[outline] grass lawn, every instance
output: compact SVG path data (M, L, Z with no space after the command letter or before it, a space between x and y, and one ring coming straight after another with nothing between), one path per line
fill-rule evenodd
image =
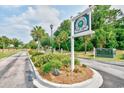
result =
M12 50L8 49L10 50L7 49L3 51L1 49L0 54L0 59L6 57L10 56L16 53L17 53L18 50L10 49Z
M95 57L95 60L109 62L124 62L124 50L117 50L116 52L116 56L113 58L109 58L99 57ZM83 52L75 52L75 56L81 58L83 58L94 59L93 52L87 52L87 54L86 54Z

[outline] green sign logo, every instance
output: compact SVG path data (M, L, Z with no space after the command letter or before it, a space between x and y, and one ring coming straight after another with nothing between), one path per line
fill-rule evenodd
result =
M87 14L84 15L76 19L74 23L74 33L78 33L86 31L90 30L89 29L89 15Z
M83 21L81 19L78 24L78 27L81 28L83 27Z

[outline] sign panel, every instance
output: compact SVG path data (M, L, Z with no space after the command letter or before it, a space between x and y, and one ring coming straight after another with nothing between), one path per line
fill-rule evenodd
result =
M105 57L114 58L116 54L116 50L114 49L108 48L110 49L104 48L96 48L95 54L96 53L95 55L99 57Z
M84 14L86 15L83 15L78 18L74 21L74 34L81 33L87 31L89 31L89 14Z

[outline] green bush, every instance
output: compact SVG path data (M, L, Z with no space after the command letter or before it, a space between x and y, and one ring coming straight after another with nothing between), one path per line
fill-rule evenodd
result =
M48 62L49 62L54 59L62 61L62 59L66 56L61 54L56 53L58 54L52 54L51 53L42 55L33 56L32 59L34 62L38 62L44 64Z
M29 50L29 54L32 56L43 55L44 53L39 52L36 50Z
M63 57L65 58L61 58L63 59L61 60L63 65L67 67L70 65L71 61L69 57Z
M50 64L51 63L52 64L52 68L54 69L57 68L55 69L60 69L62 66L62 62L58 60L55 59L51 60Z
M50 53L48 54L40 55L32 56L32 60L34 63L36 67L42 67L43 68L43 72L47 73L53 69L56 68L56 69L60 69L62 66L62 65L67 67L70 66L71 61L70 56L62 54L56 53L57 54L53 53L54 54ZM80 63L78 59L75 59L75 65L79 65Z
M42 69L44 73L48 73L52 70L52 66L51 63L47 63L43 65L42 68Z
M62 60L62 64L65 66L70 66L71 62L71 61L70 57L64 57ZM80 61L77 59L75 59L75 65L80 65Z
M77 59L75 59L75 65L80 65L80 61Z
M38 51L36 50L30 50L28 51L30 55L32 55L36 53Z
M42 69L44 73L48 73L54 69L60 69L62 67L62 63L58 60L55 59L51 60L51 61L47 63L42 66Z

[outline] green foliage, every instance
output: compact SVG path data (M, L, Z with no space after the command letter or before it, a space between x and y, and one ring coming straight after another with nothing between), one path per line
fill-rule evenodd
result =
M58 53L52 53L54 54L49 53L49 54L36 55L32 57L32 61L33 61L36 67L42 67L43 69L43 73L45 70L45 73L47 73L53 69L59 69L63 66L69 67L71 62L70 56ZM80 63L78 59L75 59L75 65L80 65ZM32 54L34 54L33 52ZM31 52L30 53L31 55Z
M33 56L42 55L45 53L38 52L37 50L29 50L29 54Z
M60 49L60 47L66 50L69 50L70 48L70 40L68 40L68 38L70 35L70 31L71 31L70 27L71 25L71 21L69 20L64 20L57 29L58 30L54 33L55 37L54 40L55 38L55 44L57 44L57 46L55 46L55 48Z
M22 43L17 39L15 38L13 39L12 40L12 44L13 44L15 48L20 47L18 46Z
M77 59L75 59L75 65L80 65L80 61Z
M62 62L56 59L51 60L50 62L52 65L52 69L56 69L54 68L59 69L62 67Z
M43 46L41 44L45 42L46 42L46 38L48 38L48 34L44 32L46 31L40 26L35 26L32 30L31 35L33 39L33 40L38 42L37 46L38 50L39 52L39 49ZM42 42L42 40L43 40L43 41Z
M36 49L37 47L37 45L35 41L33 40L32 39L29 43L25 44L24 48L32 49Z
M81 66L86 68L88 66L84 64L81 64L83 65Z
M54 69L60 69L62 65L62 63L58 60L54 59L49 62L43 65L42 68L44 73L47 73L53 70Z
M118 47L116 48L121 49L123 49L124 51L124 29L120 28L121 29L116 29L116 36L118 44Z
M1 36L3 37L0 37L0 48L4 49L7 48L22 48L23 46L23 42L22 42L16 38L11 39L5 36Z
M52 64L51 63L47 63L43 65L42 68L43 72L45 73L49 73L52 69Z
M67 67L70 66L71 60L69 57L64 57L62 60L62 64Z
M49 46L50 46L50 38L48 34L46 32L45 35L43 37L40 41L41 45L46 48Z
M109 5L96 5L92 12L92 30L95 31L95 35L94 33L93 37L87 36L82 39L82 37L75 38L75 50L78 51L88 51L93 49L93 47L99 48L97 47L106 48L113 48L124 49L124 43L122 37L123 37L123 33L124 31L120 30L120 28L124 29L124 17L118 19L121 14L122 16L122 11L119 9L114 9ZM57 39L59 43L58 45L56 40L55 45L56 43L55 48L62 48L66 50L70 50L70 40L67 40L66 38L65 42L62 42L62 40L60 38L61 33L63 32L67 32L68 36L70 36L70 30L69 26L70 28L71 22L68 21L70 20L64 20L58 28L57 30L54 34Z

